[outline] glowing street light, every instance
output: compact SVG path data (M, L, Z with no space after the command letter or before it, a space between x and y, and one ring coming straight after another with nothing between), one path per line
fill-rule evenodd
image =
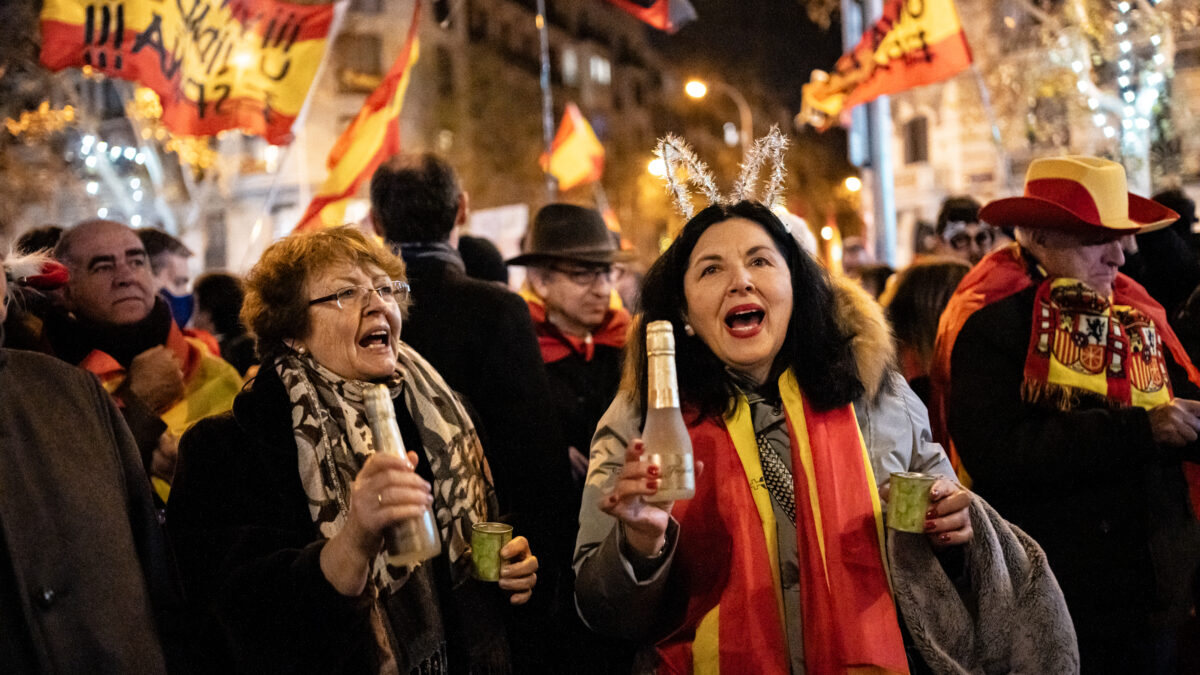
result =
M850 176L845 179L844 184L847 190L853 193L856 193L860 191L862 187L862 182L857 176Z
M657 178L662 178L666 176L666 166L664 161L660 158L655 158L648 163L647 170L651 175Z
M739 115L739 123L740 139L743 151L748 150L751 144L751 137L753 130L752 114L749 105L740 91L722 81L716 80L711 83L711 87L728 95L734 102ZM684 86L685 93L690 97L698 100L704 98L708 92L710 84L698 79L691 79Z

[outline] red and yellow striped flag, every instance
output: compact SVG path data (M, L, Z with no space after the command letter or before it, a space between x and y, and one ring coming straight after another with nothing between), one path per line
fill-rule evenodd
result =
M302 108L322 58L334 15L333 5L298 5L276 0L193 0L187 3L157 0L44 0L41 16L42 43L41 62L51 70L88 66L110 77L138 82L157 93L162 103L162 123L175 134L204 136L234 128L266 138L272 145L291 141L291 127Z
M574 103L567 103L562 120L548 155L542 154L541 161L543 169L557 179L559 189L565 191L577 186L599 180L603 173L605 150L586 119Z
M354 197L363 182L369 180L381 163L400 150L400 137L398 121L413 66L417 60L419 49L417 31L422 1L417 0L404 46L382 83L369 96L353 121L336 142L327 159L328 176L296 226L294 231L303 231L325 227L342 225L347 201Z
M833 125L842 111L882 96L945 80L968 68L972 62L972 55L953 0L927 0L917 3L900 0L888 0L878 21L868 29L853 50L840 57L832 74L814 70L811 81L802 88L802 118L820 130Z

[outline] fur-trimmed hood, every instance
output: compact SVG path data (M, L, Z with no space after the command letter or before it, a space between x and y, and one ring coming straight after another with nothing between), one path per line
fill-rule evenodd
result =
M888 371L895 366L896 353L889 325L879 304L853 280L841 274L830 274L835 298L837 324L845 334L852 336L851 348L854 356L859 378L865 389L868 398L874 398L886 381Z

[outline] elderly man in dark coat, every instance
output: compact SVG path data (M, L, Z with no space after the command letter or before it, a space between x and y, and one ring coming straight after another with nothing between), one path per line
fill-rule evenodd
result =
M1200 377L1169 326L1163 309L1136 283L1116 271L1123 261L1122 238L1169 224L1177 216L1165 207L1126 192L1125 170L1116 162L1086 157L1037 159L1029 168L1024 196L992 201L979 216L994 225L1017 227L1017 244L991 253L964 278L942 317L935 357L933 414L948 413L948 435L976 491L1043 546L1075 622L1084 673L1174 673L1175 631L1189 613L1191 573L1200 559L1200 529L1194 517L1185 473L1196 470L1200 424Z

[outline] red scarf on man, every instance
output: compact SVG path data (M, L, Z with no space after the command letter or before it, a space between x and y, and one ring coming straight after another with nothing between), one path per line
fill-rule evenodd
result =
M538 339L544 362L551 363L565 358L574 353L582 355L587 362L592 360L596 345L605 345L620 349L624 347L631 320L629 312L622 307L613 307L608 310L602 323L595 331L584 337L573 336L562 332L547 319L545 304L531 295L525 296Z
M790 432L795 492L804 653L809 675L841 674L862 669L872 672L909 672L883 554L876 487L851 405L828 411L814 411L803 398L788 372L780 381ZM733 434L742 434L736 413L725 420L702 419L690 428L695 459L704 463L693 499L676 503L673 513L680 525L675 565L690 592L684 627L659 644L662 673L690 673L708 622L715 619L719 674L787 675L790 669L781 598L775 586L772 555L753 490L767 489L746 472ZM748 408L742 403L742 424L748 424ZM746 442L753 446L752 425Z
M990 253L963 278L940 318L931 373L932 392L929 410L934 437L946 447L951 460L965 485L969 484L959 456L949 436L947 410L950 386L950 362L956 338L969 317L976 311L1024 290L1035 284L1018 245L1014 243ZM1167 347L1176 363L1184 368L1190 381L1200 387L1200 375L1168 322L1165 310L1136 282L1124 274L1118 274L1114 283L1112 298L1113 304L1133 307L1151 319L1163 344ZM1184 470L1187 477L1193 506L1200 512L1200 466L1185 462Z

